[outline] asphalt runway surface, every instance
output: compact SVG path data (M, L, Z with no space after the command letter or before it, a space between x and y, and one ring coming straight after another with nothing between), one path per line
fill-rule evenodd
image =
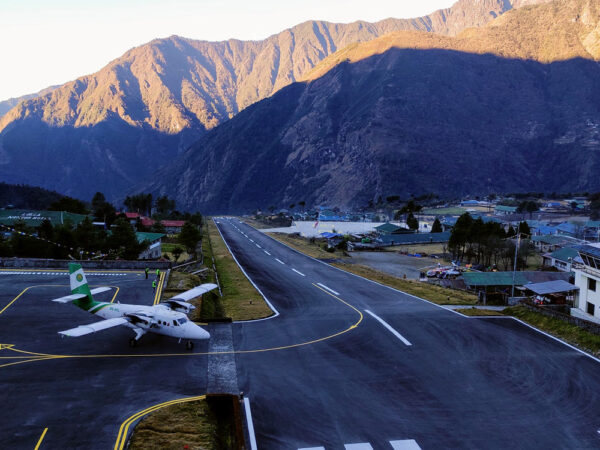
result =
M95 322L98 318L72 305L55 303L52 299L70 294L67 272L37 270L25 271L2 271L0 275L0 375L1 394L0 448L7 449L39 449L114 449L121 424L132 415L153 405L179 398L203 394L206 390L206 376L207 356L198 354L206 351L208 343L197 343L193 352L186 351L184 344L170 338L151 334L144 335L136 348L129 348L129 339L134 335L131 329L118 327L79 338L62 338L57 332L80 325ZM114 286L112 291L94 297L100 301L110 301L119 289L114 300L123 303L151 305L155 297L150 282L140 273L86 271L90 286Z
M249 400L258 449L377 449L500 448L505 449L600 448L600 362L511 318L473 319L330 267L291 250L258 231L233 219L216 219L219 229L242 267L279 314L267 320L235 324L234 334L239 386Z

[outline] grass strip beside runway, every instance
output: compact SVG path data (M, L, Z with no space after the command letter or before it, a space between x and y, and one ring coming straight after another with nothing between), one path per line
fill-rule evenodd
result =
M513 307L509 307L503 310L503 314L515 317L525 322L573 345L596 356L600 356L600 336L591 333L577 326L553 317L550 317L531 311L523 306L517 306Z
M343 258L347 256L343 250L336 249L332 252L327 251L321 246L325 243L322 239L320 244L318 240L302 237L296 234L274 233L268 232L267 235L303 253L316 259L321 259L328 260L336 258Z
M226 317L231 317L234 321L258 319L271 316L273 313L264 300L242 272L227 248L213 220L206 220L206 224L203 230L203 240L208 238L211 247L203 244L203 251L206 265L210 264L211 257L214 257L215 264L223 296L220 300Z
M473 294L463 291L449 289L428 283L402 279L373 269L369 267L356 264L333 263L332 265L338 268L389 286L407 293L430 301L437 304L462 305L473 305L477 303L477 297Z

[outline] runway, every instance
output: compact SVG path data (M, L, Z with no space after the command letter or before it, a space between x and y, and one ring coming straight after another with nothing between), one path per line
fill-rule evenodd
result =
M232 219L217 219L218 227L242 268L279 313L271 319L235 325L234 335L239 385L249 400L257 445L261 449L298 449L495 448L600 448L600 362L591 358L511 318L473 319L333 268L290 249L249 226Z
M233 334L238 384L252 417L251 428L258 449L333 449L532 448L600 448L600 362L510 318L473 319L352 275L307 257L236 220L216 219L219 228L240 265L272 305L275 314L269 319L233 324ZM0 424L0 439L5 448L121 448L138 412L162 403L206 393L208 344L198 345L191 355L172 339L151 335L143 336L140 347L129 349L130 329L115 328L81 338L63 339L56 332L98 320L76 307L54 303L49 300L69 293L65 274L52 271L2 271L0 277L0 381L2 385L3 420ZM150 283L139 273L89 273L90 284L115 286L115 290L102 294L101 300L150 305L155 301Z

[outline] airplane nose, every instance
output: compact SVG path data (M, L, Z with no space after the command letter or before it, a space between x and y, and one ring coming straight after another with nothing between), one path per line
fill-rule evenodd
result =
M199 326L195 324L191 323L188 322L189 326L189 335L191 339L198 340L203 340L208 339L210 338L210 334L205 330Z

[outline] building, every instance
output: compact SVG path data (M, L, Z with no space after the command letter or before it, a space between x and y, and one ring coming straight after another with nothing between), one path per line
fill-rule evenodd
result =
M156 233L136 232L136 237L139 243L148 242L148 248L138 255L138 259L157 259L161 257L162 253L161 240L165 235L161 233Z
M498 215L509 215L516 214L517 210L517 207L515 206L495 205L495 214Z
M574 248L570 247L565 247L543 255L543 266L548 267L554 267L561 271L570 272L572 268L574 262L581 262L578 251Z
M600 244L591 244L589 245L584 245L578 248L579 254L582 260L582 264L574 268L575 276L575 285L580 289L575 296L574 305L585 318L592 317L597 319L600 318Z
M400 234L405 233L413 233L413 230L406 228L387 222L374 228L375 230L382 235Z
M181 232L182 228L186 222L187 221L181 220L162 220L161 223L165 228L167 234L171 235L174 234L178 234Z

